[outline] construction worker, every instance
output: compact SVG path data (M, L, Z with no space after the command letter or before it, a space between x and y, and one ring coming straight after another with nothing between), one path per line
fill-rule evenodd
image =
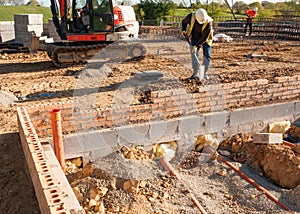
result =
M192 62L193 71L194 71L192 78L198 78L199 80L208 79L207 72L210 65L211 54L211 50L213 39L213 32L212 25L213 19L209 16L205 10L201 8L192 13L188 14L182 21L182 34L188 41L190 45L190 50ZM204 66L200 65L200 62L198 58L201 47L203 48L203 62Z
M247 16L247 21L245 25L244 31L245 37L247 34L247 28L249 25L249 36L251 36L252 32L252 26L253 18L255 18L257 14L258 8L256 7L252 10L246 10L246 13L248 17Z

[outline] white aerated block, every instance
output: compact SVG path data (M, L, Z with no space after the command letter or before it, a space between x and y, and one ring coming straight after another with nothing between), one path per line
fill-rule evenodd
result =
M15 13L14 18L15 23L29 25L42 25L43 23L43 14L16 14Z
M282 144L283 138L281 133L255 133L257 134L253 134L253 143L260 144Z

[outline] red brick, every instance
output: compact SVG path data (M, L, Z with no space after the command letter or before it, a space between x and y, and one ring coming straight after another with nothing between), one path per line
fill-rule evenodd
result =
M152 100L154 101L152 102L157 103L163 103L167 100L164 98L156 98Z
M282 94L284 95L288 95L292 94L292 91L290 90L286 90L285 92L284 90Z
M256 79L257 85L268 85L269 84L269 80L265 79L258 79L257 81Z
M284 76L282 77L274 77L274 82L280 83L287 82L289 78L290 77Z
M256 86L257 85L257 81L255 80L250 80L245 82L247 83L245 84L247 87L251 86L249 87Z
M211 107L209 106L201 108L198 110L201 112L207 112L211 110Z
M152 99L157 98L159 93L157 92L159 91L151 91L151 97Z

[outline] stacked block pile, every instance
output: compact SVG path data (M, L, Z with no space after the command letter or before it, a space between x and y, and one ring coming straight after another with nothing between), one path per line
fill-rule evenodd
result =
M14 26L14 22L12 21L3 21L5 22L0 22L0 41L1 43L11 41L15 39Z
M33 35L37 36L41 36L43 32L43 15L41 14L16 14L14 15L15 29L15 40L17 43L21 43L25 45L26 46L28 46L24 44L29 44L30 47Z
M49 20L48 23L44 23L44 32L46 36L47 34L47 37L52 38L53 38L54 41L60 41L61 39L57 32L54 24L52 20Z

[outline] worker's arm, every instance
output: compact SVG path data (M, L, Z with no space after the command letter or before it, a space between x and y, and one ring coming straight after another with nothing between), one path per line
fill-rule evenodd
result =
M203 29L202 36L199 40L196 46L198 47L203 45L207 39L209 35L212 30L212 22L208 23L204 30Z
M191 15L193 14L188 14L182 21L182 31L186 31L187 25L189 25L191 21Z

